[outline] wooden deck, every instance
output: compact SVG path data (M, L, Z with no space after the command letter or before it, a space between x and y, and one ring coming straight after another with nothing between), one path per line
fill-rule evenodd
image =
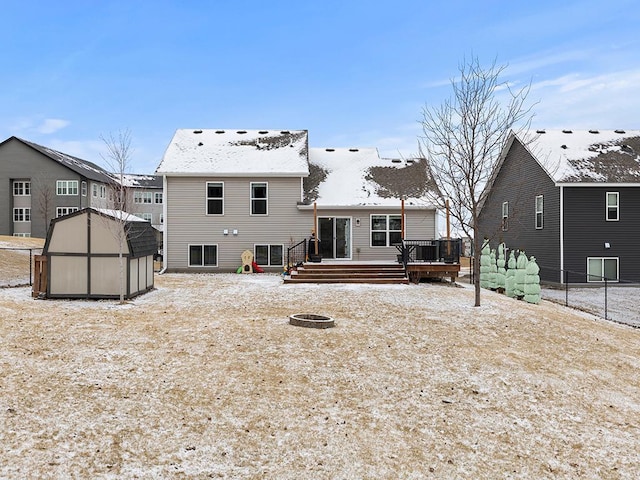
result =
M410 282L418 283L421 279L432 278L450 278L454 282L460 271L460 263L451 264L439 262L417 262L408 264L406 274L402 264L393 261L383 262L365 262L324 260L319 263L306 263L298 268L290 275L285 277L285 283L359 283L382 284L406 284Z
M417 283L424 278L444 278L449 277L453 283L459 275L460 269L460 263L425 262L416 262L407 264L407 272L410 282Z

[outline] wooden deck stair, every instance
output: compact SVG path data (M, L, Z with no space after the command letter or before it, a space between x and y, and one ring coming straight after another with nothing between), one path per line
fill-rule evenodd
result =
M306 263L295 271L289 276L285 277L284 283L355 283L378 284L408 284L409 280L406 276L402 265L393 263Z

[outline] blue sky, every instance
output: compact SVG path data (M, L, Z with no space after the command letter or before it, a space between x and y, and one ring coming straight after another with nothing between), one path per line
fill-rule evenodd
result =
M640 128L640 34L640 7L635 0L602 0L515 2L485 0L436 2L427 0L217 1L162 0L150 1L66 0L62 2L5 0L2 4L0 91L0 141L14 135L99 163L105 149L100 137L128 128L134 149L131 168L136 173L153 173L176 128L272 129L308 129L311 147L377 147L385 157L416 153L422 108L426 105L438 106L451 95L450 82L464 58L475 54L482 64L507 64L503 79L518 87L531 82L530 103L534 104L534 128Z

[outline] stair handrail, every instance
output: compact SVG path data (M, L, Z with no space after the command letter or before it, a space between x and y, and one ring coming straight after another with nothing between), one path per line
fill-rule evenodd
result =
M291 274L292 269L300 263L306 262L307 254L307 241L308 240L304 239L292 246L287 248L286 263L286 273Z

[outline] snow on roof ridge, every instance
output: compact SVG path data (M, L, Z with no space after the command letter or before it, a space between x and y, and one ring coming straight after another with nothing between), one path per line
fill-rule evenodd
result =
M571 179L591 180L595 182L611 181L603 173L590 169L588 160L603 154L619 151L623 148L618 142L627 138L640 137L640 130L625 130L621 129L611 130L589 129L582 130L562 129L554 130L538 129L535 134L528 135L523 142L555 182L562 182Z

